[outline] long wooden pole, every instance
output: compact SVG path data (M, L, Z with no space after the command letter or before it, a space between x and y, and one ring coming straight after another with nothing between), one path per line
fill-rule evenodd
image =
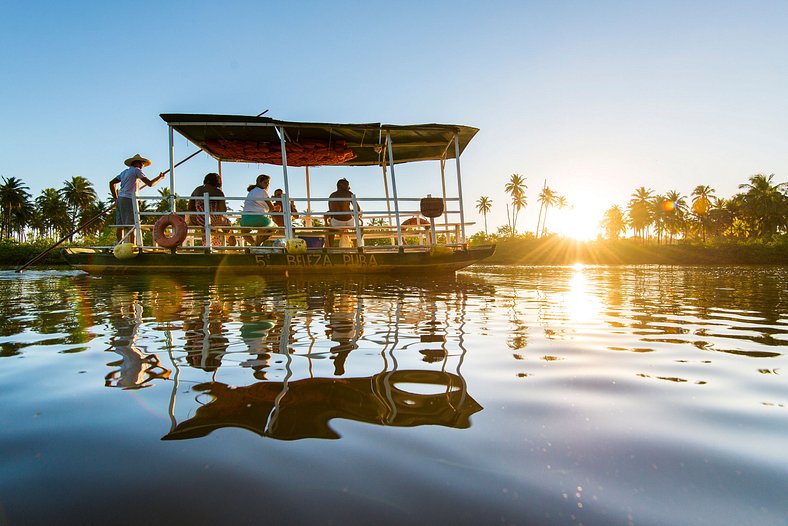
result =
M25 264L16 269L17 274L18 273L24 270L32 264L38 261L55 248L77 233L96 221L101 217L111 210L115 208L116 203L112 203L94 217L83 223L69 233L54 244L40 253ZM174 168L186 162L204 150L198 150L174 165L173 168ZM172 169L167 169L163 174L167 174Z
M17 274L18 273L24 270L32 264L40 260L44 256L71 237L96 221L108 212L116 207L116 202L111 204L101 211L95 216L77 227L59 240L54 244L43 251L23 265L16 269ZM177 167L192 158L203 150L199 150L173 166ZM164 175L171 170L169 169L163 173Z
M72 236L96 221L101 217L111 210L115 208L116 203L112 203L107 207L91 219L80 225L54 244L40 253L25 264L16 269L17 274L18 273L24 270L29 266L39 260L54 249ZM191 159L204 150L200 149L175 164L161 174L165 175L177 167ZM257 115L258 117L263 115L269 111L267 108L265 111Z

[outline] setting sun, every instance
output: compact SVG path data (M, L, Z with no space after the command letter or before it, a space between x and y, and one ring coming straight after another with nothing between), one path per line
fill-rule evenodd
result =
M553 217L549 218L548 230L564 237L581 241L595 240L600 232L600 223L604 210L604 205L598 200L591 200L587 202L574 203L571 207L555 212Z

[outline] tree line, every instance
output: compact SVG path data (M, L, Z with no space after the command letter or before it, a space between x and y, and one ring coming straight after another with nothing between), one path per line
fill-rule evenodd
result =
M688 196L674 190L661 194L655 193L652 189L641 186L635 190L625 209L615 204L604 213L601 223L606 238L616 240L631 229L632 237L645 241L650 240L659 243L671 243L678 239L706 242L710 239L758 239L767 240L776 235L788 232L788 182L774 182L774 175L757 174L749 177L748 182L738 185L741 191L729 198L718 197L714 188L707 185L697 185Z
M100 200L92 183L82 176L75 176L64 182L60 188L49 187L42 190L34 199L24 181L15 177L3 177L0 181L0 239L13 239L20 242L37 239L63 237L89 219L94 217L107 207L110 197L106 201ZM152 206L149 201L139 200L138 205L141 212L164 212L169 210L169 188L159 189L161 199ZM104 229L106 225L114 222L114 216L110 213L78 233L80 237L88 238L99 235ZM185 210L187 201L180 198L177 202L177 210ZM155 221L155 216L148 216L148 220Z
M738 186L741 191L729 198L718 197L714 188L707 185L697 185L688 196L674 190L661 194L643 186L636 189L625 207L613 205L604 214L599 225L607 239L618 240L630 230L633 238L661 243L671 243L679 239L705 242L709 239L729 238L736 239L769 239L775 235L788 232L788 182L774 182L774 175L755 174ZM517 219L521 210L527 206L525 176L513 173L503 188L511 199L507 204L507 225L498 228L493 237L517 237ZM551 206L560 209L568 206L566 198L547 186L546 182L537 199L540 206L534 237L547 235L547 215ZM492 209L492 200L487 196L481 196L476 202L476 210L484 217L484 237L491 237L488 232L487 215Z

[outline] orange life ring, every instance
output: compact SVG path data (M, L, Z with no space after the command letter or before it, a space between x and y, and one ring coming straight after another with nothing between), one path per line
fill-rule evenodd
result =
M187 235L187 227L186 223L182 217L175 214L169 214L161 217L156 221L153 230L153 238L155 242L162 247L172 249L182 244ZM167 236L166 229L169 225L172 227L174 232L172 236Z

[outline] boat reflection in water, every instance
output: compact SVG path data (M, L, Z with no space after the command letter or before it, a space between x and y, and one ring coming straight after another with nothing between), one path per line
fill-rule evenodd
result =
M167 354L159 353L159 358L170 363L157 378L173 382L169 411L172 425L164 440L195 439L225 427L246 429L262 436L285 440L309 438L340 439L330 422L334 418L387 426L405 427L435 425L457 428L470 428L470 416L483 408L470 396L460 370L466 352L463 334L465 290L452 276L453 292L443 287L440 296L422 287L407 288L370 280L326 284L318 282L232 282L200 288L187 285L176 294L149 296L151 311L157 323L155 330L166 332ZM138 305L137 317L129 316L127 306L122 311L112 341L131 343L112 349L126 358L140 322L142 309ZM156 312L172 312L173 296L179 303L177 316L159 317ZM160 366L141 352L140 362ZM177 291L180 284L174 282L165 288ZM141 385L151 380L144 376Z
M247 429L263 436L286 440L309 438L335 439L341 436L328 425L330 420L337 418L388 426L410 427L422 425L439 425L457 428L470 427L469 416L482 409L466 392L464 383L459 375L440 371L408 370L382 372L374 376L362 378L309 378L288 382L262 382L242 387L234 387L221 383L202 383L192 387L193 392L209 394L213 400L198 409L194 416L176 425L163 439L170 440L202 437L214 430L225 427L235 427ZM403 384L424 386L443 391L439 393L417 393L398 387Z

